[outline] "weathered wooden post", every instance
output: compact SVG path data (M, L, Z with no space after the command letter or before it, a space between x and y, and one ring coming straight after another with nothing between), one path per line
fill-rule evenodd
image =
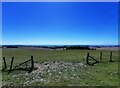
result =
M34 68L34 64L33 57L32 55L31 58L32 70Z
M110 52L110 58L109 62L113 62L112 57L112 52Z
M31 71L30 69L29 73L33 70L34 66L34 63L33 56L31 56Z
M7 73L9 74L11 72L13 63L14 57L12 57L10 68L9 72Z
M8 68L7 67L5 57L3 57L4 64L5 68L4 69Z
M88 65L89 64L88 60L89 62L89 53L87 53L86 61Z
M102 62L102 51L100 54L100 62Z

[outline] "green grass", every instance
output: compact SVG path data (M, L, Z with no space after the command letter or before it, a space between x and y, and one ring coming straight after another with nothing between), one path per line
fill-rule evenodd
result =
M58 69L57 71L52 73L52 75L43 74L45 80L49 80L49 82L42 82L36 81L29 84L29 85L40 86L46 85L49 86L118 86L118 53L117 51L113 51L113 58L114 62L109 62L109 57L110 51L103 51L103 62L101 63L99 63L94 66L87 66L87 68L80 72L81 68L75 68L75 69L72 73L70 68L66 71L63 70L65 69L61 69L62 73L63 74L58 75L59 71ZM100 52L102 51L94 50L43 50L22 48L14 49L10 48L12 49L3 49L3 56L6 57L7 65L7 66L9 70L10 63L13 56L15 57L13 64L13 66L17 65L20 63L30 59L30 56L33 55L34 57L34 61L40 63L47 61L63 61L76 63L77 62L81 62L86 63L86 56L88 52L89 52L91 56L92 56L96 59L99 60ZM19 75L20 74L24 74L27 72L25 71L15 71L11 72L8 76L7 71L3 71L2 75L3 85L23 85L25 78L30 78L30 80L35 77L31 75L31 77L27 76L23 77L23 75ZM17 75L18 79L15 78L14 75ZM66 76L67 78L64 77ZM75 73L75 77L74 75Z

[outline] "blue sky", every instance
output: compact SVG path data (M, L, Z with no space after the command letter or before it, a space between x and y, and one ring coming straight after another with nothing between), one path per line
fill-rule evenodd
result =
M31 2L11 2L5 3L4 1L2 8L2 38L3 44L17 44L38 45L87 45L117 45L118 43L118 3L116 2L109 3L102 2L104 3L96 2L89 2L85 3L81 2L60 2L41 2L37 3Z

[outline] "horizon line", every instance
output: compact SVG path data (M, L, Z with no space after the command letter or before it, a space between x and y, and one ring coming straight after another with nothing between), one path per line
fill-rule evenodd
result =
M34 46L61 46L74 45L72 46L76 45L80 45L91 46L119 46L119 44L0 44L0 46L9 45L18 45L25 46L23 45Z

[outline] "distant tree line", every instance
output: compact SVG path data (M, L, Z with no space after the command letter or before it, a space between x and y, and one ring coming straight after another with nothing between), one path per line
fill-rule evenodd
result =
M2 48L18 48L18 46L2 46Z
M96 49L92 49L88 46L75 45L71 45L67 46L68 45L62 46L31 46L17 45L4 45L6 46L2 46L2 48L16 48L25 47L29 47L42 48L54 49L58 49L69 50L77 49L82 50L80 49L89 50L94 50Z
M65 50L76 49L81 49L88 50L92 50L88 47L90 46L69 46L65 48L67 49Z

